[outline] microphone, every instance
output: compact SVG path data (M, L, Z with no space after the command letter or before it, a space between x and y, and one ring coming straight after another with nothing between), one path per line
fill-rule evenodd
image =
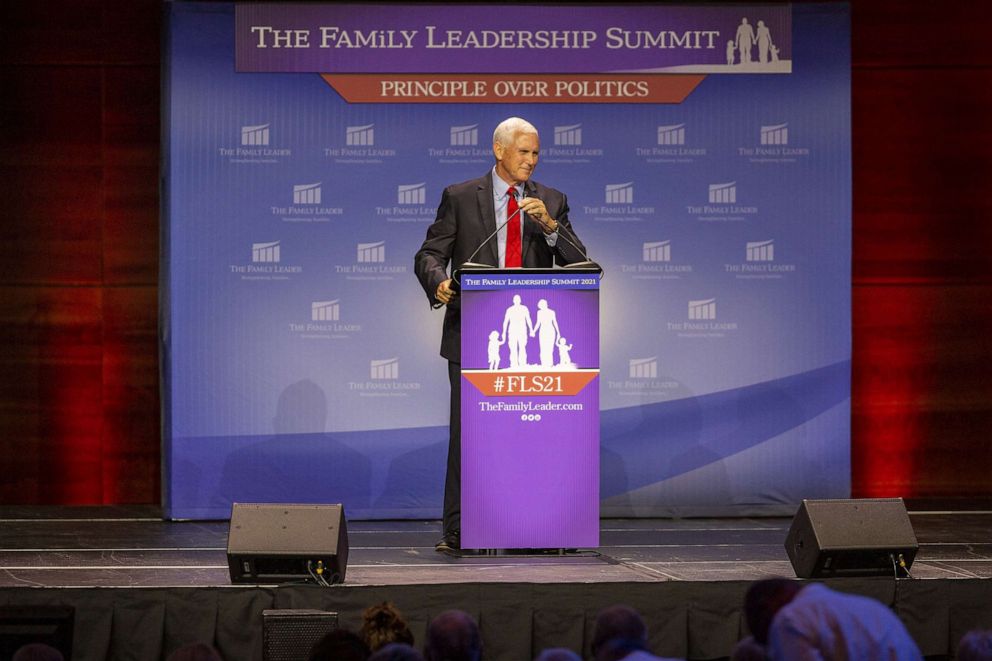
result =
M602 277L603 269L599 264L589 259L587 252L577 245L578 238L572 232L575 242L571 240L563 230L567 229L563 224L559 223L555 231L562 238L583 257L583 261L573 263L563 266L567 269L590 268L599 270ZM523 210L518 208L488 236L477 247L465 262L460 265L457 270L498 268L493 265L478 263L472 261L486 244L518 214ZM452 278L451 288L458 292L460 283L456 278ZM541 222L531 219L536 222L543 227Z
M520 208L508 216L506 220L497 227L473 252L466 261L461 264L456 270L461 270L467 268L471 269L496 268L496 266L478 263L472 261L486 244L496 236L500 230L504 228L515 216L522 212ZM453 277L451 286L453 290L458 291L460 283Z
M470 268L496 268L495 266L489 265L479 264L472 261L486 244L517 215L521 213L521 209L519 208L508 216L506 220L501 224L482 242L478 246L469 257L459 268L463 268L467 266Z
M587 252L583 250L564 233L560 230L567 229L564 225L559 223L556 229L560 236L584 258L583 261L576 262L565 265L563 268L568 269L591 268L597 269L602 277L604 273L603 269L599 264L594 261L589 259ZM578 241L573 232L572 236Z
M563 268L568 269L590 268L598 270L601 278L603 275L603 270L601 266L594 261L589 259L587 252L578 245L580 241L571 229L566 227L562 224L558 223L555 231L569 245L582 256L583 260L575 263L564 265ZM544 228L544 224L539 221L533 220ZM569 233L575 241L569 238ZM525 194L528 192L525 185ZM562 230L567 230L567 234Z

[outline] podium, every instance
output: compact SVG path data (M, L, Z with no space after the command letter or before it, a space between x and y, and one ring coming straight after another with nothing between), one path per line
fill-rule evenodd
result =
M456 274L461 292L461 546L465 549L560 549L599 546L600 423L599 406L599 286L601 271L597 268L568 269L463 269Z

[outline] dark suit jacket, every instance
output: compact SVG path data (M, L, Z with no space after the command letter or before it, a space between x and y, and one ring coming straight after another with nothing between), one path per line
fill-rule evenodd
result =
M450 277L447 270L450 263L455 268L467 261L473 252L497 229L493 197L493 174L490 170L484 177L449 186L444 190L435 221L428 229L426 238L415 258L415 271L431 305L438 303L435 296L438 285ZM585 248L573 231L568 219L567 197L561 192L529 180L524 187L524 197L537 197L544 202L550 215L563 227L554 248L548 246L543 231L535 221L525 218L522 246L522 266L528 268L548 268L583 261L586 257L562 239L564 234L585 252ZM449 361L460 362L460 300L457 296L446 308L440 354ZM497 237L493 236L471 261L498 266Z

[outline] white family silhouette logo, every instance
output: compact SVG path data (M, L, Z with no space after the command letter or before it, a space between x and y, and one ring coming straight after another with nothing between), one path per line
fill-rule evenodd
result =
M570 370L578 368L569 357L573 347L561 333L556 314L545 299L540 299L537 304L536 322L532 321L530 309L522 303L521 295L513 295L512 303L506 310L502 324L502 330L492 330L488 337L488 356L489 370L507 369L511 370L540 369ZM537 337L539 352L539 364L533 365L528 362L527 351L528 339ZM507 347L509 354L509 367L501 368L502 359L501 354L503 345ZM556 349L558 356L557 364L555 360Z
M739 56L736 63L740 65L747 65L752 63L752 47L758 45L758 60L760 64L779 61L779 49L772 42L770 31L763 21L757 21L757 31L749 23L745 16L738 27L734 40L728 41L726 51L727 65L735 65L735 55Z

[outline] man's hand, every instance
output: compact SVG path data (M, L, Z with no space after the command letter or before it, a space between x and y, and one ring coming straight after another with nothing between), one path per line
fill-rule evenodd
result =
M520 199L519 206L521 210L540 224L545 234L550 234L557 231L558 227L557 221L551 218L543 201L538 198L533 198L528 197Z
M442 304L447 304L455 297L456 293L450 286L452 281L451 279L447 279L439 284L434 297Z

